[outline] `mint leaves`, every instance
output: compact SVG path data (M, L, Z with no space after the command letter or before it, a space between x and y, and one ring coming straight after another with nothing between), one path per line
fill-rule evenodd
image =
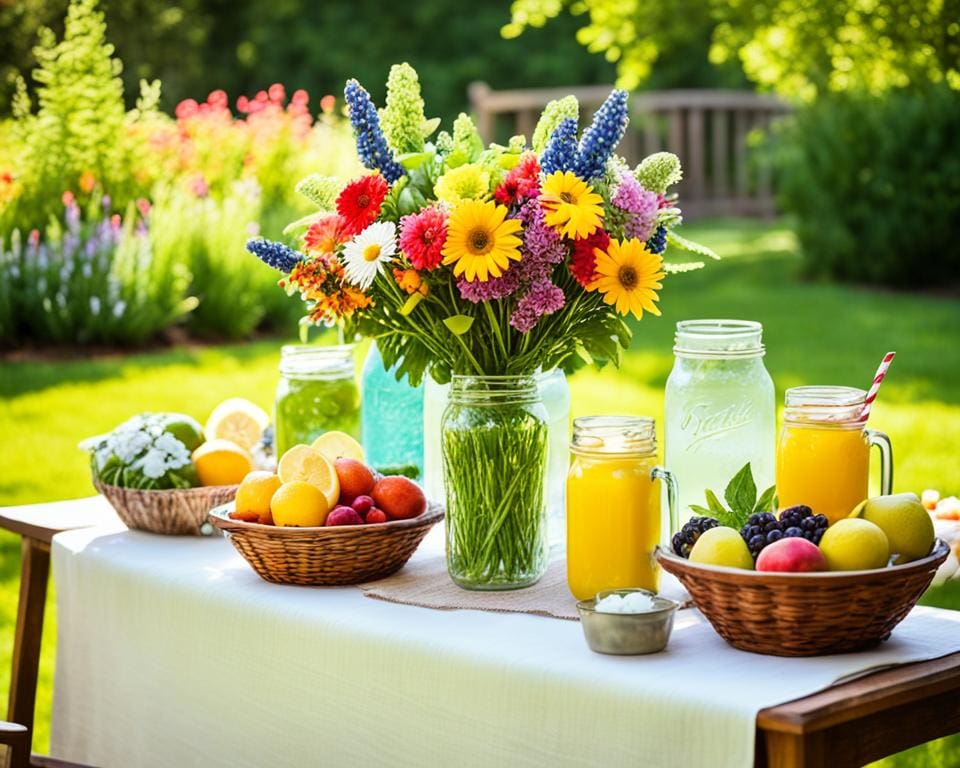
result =
M724 497L729 509L722 504L712 490L708 489L705 492L707 506L689 505L696 514L716 518L722 525L739 530L745 525L751 514L762 512L775 512L778 505L775 486L768 487L757 499L757 489L749 461L731 479L724 492Z

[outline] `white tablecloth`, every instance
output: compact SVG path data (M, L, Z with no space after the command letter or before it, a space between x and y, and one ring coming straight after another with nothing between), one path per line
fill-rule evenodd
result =
M53 550L59 619L51 754L106 768L152 766L492 766L750 766L753 761L755 716L759 709L815 692L840 679L881 665L940 656L960 649L960 613L917 608L881 649L859 654L813 659L782 659L738 652L725 644L694 610L681 612L667 653L645 657L605 657L588 651L578 623L534 616L422 609L365 598L357 588L288 588L262 582L225 540L165 537L123 530L86 529L58 535Z

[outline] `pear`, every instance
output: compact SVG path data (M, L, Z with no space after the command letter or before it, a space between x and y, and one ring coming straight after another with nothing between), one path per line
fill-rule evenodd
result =
M853 511L849 517L858 517L873 523L882 529L887 536L891 553L896 554L895 565L906 563L924 557L930 553L935 540L934 527L930 516L916 493L900 493L891 495L874 497L861 502Z

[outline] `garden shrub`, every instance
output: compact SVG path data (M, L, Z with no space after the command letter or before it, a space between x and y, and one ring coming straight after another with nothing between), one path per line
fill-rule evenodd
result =
M857 94L824 94L813 104L800 110L774 133L774 158L778 171L778 196L782 209L797 216L797 232L804 251L806 270L812 275L850 282L902 287L934 286L960 283L960 250L957 246L960 216L960 94L944 86L893 91L880 98Z
M197 302L186 295L191 275L182 263L152 250L147 222L131 203L125 217L109 213L110 201L104 201L100 212L94 205L85 218L71 192L63 199L63 220L50 222L43 233L35 229L25 236L15 229L7 241L0 239L0 343L17 344L29 340L61 344L78 343L141 344L183 318Z

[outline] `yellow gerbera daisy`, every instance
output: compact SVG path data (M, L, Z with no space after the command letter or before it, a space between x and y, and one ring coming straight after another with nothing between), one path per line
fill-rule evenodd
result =
M560 234L572 239L581 239L590 235L601 225L603 218L602 197L594 192L590 186L572 172L556 171L545 179L542 188L541 200L545 213L545 222Z
M506 218L509 209L492 201L467 200L461 203L450 213L447 235L442 252L444 265L454 264L454 272L456 276L464 275L467 281L478 280L484 283L490 276L500 277L507 268L510 260L519 261L521 240L515 235L522 227L520 220Z
M637 319L641 318L644 310L657 316L661 314L655 303L658 299L657 291L663 287L661 281L664 276L662 257L647 250L644 242L634 238L623 241L611 240L606 252L595 248L597 278L588 286L588 290L600 290L606 304L615 306L617 312L624 315L632 312Z

